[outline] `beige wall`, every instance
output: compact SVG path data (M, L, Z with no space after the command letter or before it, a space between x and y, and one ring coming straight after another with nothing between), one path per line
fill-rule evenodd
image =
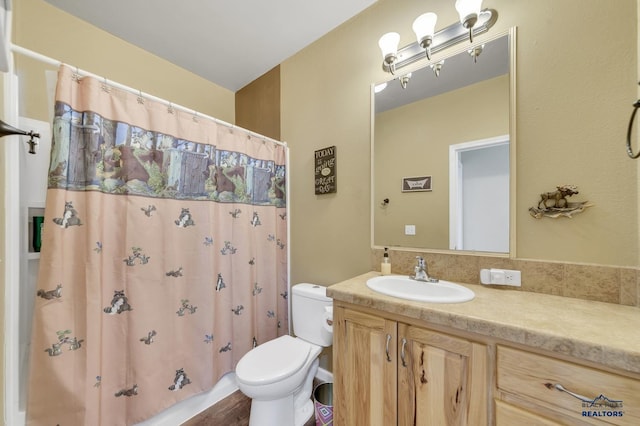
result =
M449 249L449 145L505 135L509 132L509 75L504 75L387 111L375 115L375 161L373 165L375 176L375 189L373 198L375 202L374 228L375 244L379 246L421 247L435 249ZM432 176L432 192L401 193L401 181L403 177L422 176L426 174ZM409 236L404 234L404 224L415 224L417 235ZM385 207L379 206L384 198L390 198L390 203Z
M128 43L80 20L54 7L42 0L14 0L14 27L13 42L20 46L37 52L79 68L172 102L231 123L234 123L234 93ZM44 94L39 90L33 90L29 93L21 94L29 99L20 113L27 113L36 119L47 119L46 115L42 117L34 116L46 112L47 98L39 98ZM18 65L18 73L29 72L34 73L40 71L30 71L36 65L29 61L22 68Z
M636 0L539 0L486 0L483 5L498 10L499 18L491 34L517 26L517 120L516 257L638 267L637 164L627 157L623 144L631 105L636 98L637 25ZM282 138L291 145L292 203L292 282L308 281L329 284L369 270L370 204L370 85L388 78L381 70L377 39L388 30L401 32L401 46L413 42L411 24L414 18L425 11L425 2L417 0L382 0L282 64ZM532 219L527 210L537 202L539 194L566 183L578 185L581 194L575 200L590 200L595 206L573 219ZM336 144L338 156L338 192L334 195L314 196L312 158L314 149ZM428 3L439 16L438 29L458 19L450 0L438 0Z
M235 123L236 125L280 141L280 66L274 68L236 92L235 97Z

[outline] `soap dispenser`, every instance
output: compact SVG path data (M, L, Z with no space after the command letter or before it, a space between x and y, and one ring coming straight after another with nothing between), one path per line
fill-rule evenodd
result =
M391 265L389 257L388 249L386 246L384 249L383 259L381 265L381 274L383 275L387 275L391 274Z

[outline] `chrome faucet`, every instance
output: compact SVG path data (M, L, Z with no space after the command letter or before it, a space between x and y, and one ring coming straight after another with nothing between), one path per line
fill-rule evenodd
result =
M427 269L427 265L423 257L419 256L416 256L417 264L414 269L414 275L409 278L419 281L426 282L437 283L439 280L435 278L429 277Z

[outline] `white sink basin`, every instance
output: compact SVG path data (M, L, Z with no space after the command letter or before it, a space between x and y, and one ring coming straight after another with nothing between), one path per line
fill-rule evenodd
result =
M366 285L372 290L379 293L394 297L416 301L420 301L436 303L458 303L470 301L475 297L475 293L471 290L458 284L452 282L441 280L437 283L425 282L413 280L406 276L392 275L387 276L380 276L367 280Z

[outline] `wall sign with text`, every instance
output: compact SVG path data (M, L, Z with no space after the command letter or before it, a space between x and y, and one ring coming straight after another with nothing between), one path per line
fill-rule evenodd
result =
M315 195L321 194L335 193L337 189L336 170L336 147L332 146L315 151Z
M431 191L432 189L432 181L431 176L420 176L418 177L406 177L402 179L402 192L408 192Z

